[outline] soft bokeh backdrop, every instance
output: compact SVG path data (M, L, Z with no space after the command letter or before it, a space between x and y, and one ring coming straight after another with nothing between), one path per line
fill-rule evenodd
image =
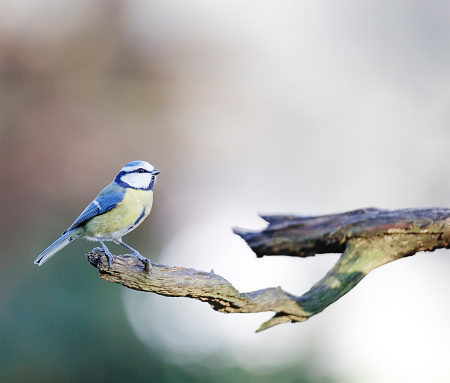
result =
M243 242L230 232L233 226L260 229L264 224L257 213L324 214L371 206L390 208L450 205L450 179L446 171L450 164L450 3L443 1L260 1L216 1L0 0L0 198L1 209L0 326L0 374L2 382L91 382L96 381L213 382L448 382L450 378L450 312L449 251L421 254L377 269L345 297L306 323L280 326L257 335L253 332L270 314L225 315L213 311L204 303L140 293L102 281L83 256L93 245L82 241L73 243L43 267L33 265L34 258L66 228L126 162L144 159L163 170L156 186L153 213L139 229L128 236L128 242L158 263L216 270L243 292L278 285L295 294L302 294L332 266L338 255L324 255L308 259L256 258Z

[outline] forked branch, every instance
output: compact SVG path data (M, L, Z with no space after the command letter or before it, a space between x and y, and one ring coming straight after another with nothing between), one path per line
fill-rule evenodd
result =
M412 255L420 251L432 251L439 248L450 248L450 210L441 208L413 209L389 211L371 208L338 214L306 217L289 215L262 216L269 224L264 230L253 232L234 228L235 233L242 237L259 257L266 255L284 255L306 257L324 253L343 253L333 268L307 292L301 296L295 296L284 291L279 287L265 289L247 293L240 293L227 280L213 272L206 272L193 269L152 264L153 268L149 274L144 271L144 265L136 258L129 256L116 256L110 270L105 256L95 253L87 254L89 262L98 269L102 278L136 290L151 292L167 296L195 298L209 303L215 310L226 313L251 313L269 311L275 312L274 316L260 327L257 331L261 331L281 323L304 321L323 310L344 295L354 287L372 270L382 265L398 259Z

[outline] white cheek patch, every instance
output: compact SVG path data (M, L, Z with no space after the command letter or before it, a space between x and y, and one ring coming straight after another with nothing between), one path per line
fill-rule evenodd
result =
M131 187L139 189L146 189L149 187L151 180L151 175L148 173L132 173L121 176L121 181L127 184Z

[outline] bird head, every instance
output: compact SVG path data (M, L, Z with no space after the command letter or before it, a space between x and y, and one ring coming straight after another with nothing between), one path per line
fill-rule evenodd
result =
M156 169L149 163L145 161L134 161L125 165L118 174L115 179L115 182L122 186L137 189L152 190L155 182L155 178L160 172L160 170Z

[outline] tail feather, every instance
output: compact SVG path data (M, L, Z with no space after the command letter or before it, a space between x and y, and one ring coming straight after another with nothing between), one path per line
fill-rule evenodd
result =
M70 243L70 242L76 238L71 237L77 229L72 229L63 235L46 249L35 259L34 263L40 266L43 264L55 254Z

